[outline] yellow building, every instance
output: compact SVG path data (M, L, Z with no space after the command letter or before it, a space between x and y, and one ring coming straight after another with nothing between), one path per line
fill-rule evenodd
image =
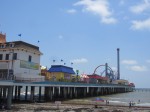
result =
M48 71L50 74L50 80L55 81L64 81L68 82L72 81L72 75L76 74L75 73L73 70L73 68L61 65L52 65L50 69Z

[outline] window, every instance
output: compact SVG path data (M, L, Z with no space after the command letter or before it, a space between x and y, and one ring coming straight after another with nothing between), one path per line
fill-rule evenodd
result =
M9 45L10 47L14 47L14 43L10 43Z
M0 48L5 48L6 46L6 44L2 44L1 43Z
M3 54L0 54L0 60L4 59L3 58Z
M33 57L29 55L28 61L31 62L32 58Z
M6 54L6 55L5 59L8 60L9 60L9 54Z
M13 60L17 60L17 53L13 53Z

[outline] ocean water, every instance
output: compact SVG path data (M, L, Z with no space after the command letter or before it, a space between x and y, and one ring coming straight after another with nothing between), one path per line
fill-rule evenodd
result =
M135 106L149 106L150 108L150 89L137 89L137 90L133 92L123 93L115 94L111 95L99 96L100 97L104 99L104 100L108 100L110 103L114 103L124 105L129 105L130 102L133 102ZM89 98L88 100L90 100Z
M74 99L69 101L76 102L90 102L94 99L98 97L98 98L102 98L104 101L105 102L100 102L99 103L106 104L106 100L109 101L109 104L113 104L114 106L114 104L119 105L129 106L129 103L132 102L134 106L143 106L150 107L150 89L138 89L135 91L126 93L122 93L116 94L108 95L93 97L86 98L80 99ZM97 102L95 102L97 103L99 102Z

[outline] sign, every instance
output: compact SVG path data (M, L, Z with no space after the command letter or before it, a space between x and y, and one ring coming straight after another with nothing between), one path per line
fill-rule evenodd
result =
M31 62L20 60L20 67L23 68L31 69L38 70L39 68L39 64Z

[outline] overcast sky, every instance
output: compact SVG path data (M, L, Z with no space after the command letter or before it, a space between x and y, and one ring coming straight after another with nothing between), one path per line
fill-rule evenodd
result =
M40 50L43 54L41 58L41 65L49 67L53 64L53 60L56 60L55 64L62 64L66 63L66 66L72 66L75 70L79 69L79 74L85 73L86 74L92 74L95 68L99 65L103 65L107 62L110 67L115 71L117 67L117 48L120 48L120 72L122 79L126 79L136 84L136 87L142 87L149 88L150 82L150 14L150 0L0 0L0 31L7 34L7 41L14 41L21 40L39 46ZM105 68L101 68L97 70L98 74L102 72ZM21 37L17 35L21 33ZM73 62L73 65L70 63Z

